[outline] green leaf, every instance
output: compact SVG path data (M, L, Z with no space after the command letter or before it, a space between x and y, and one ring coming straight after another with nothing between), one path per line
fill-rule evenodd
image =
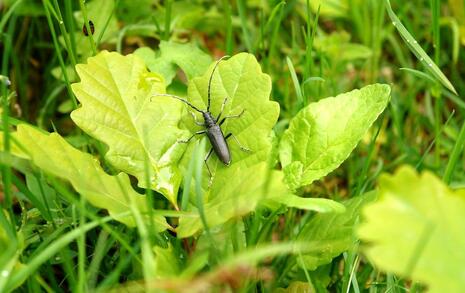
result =
M349 11L349 7L348 0L314 0L309 2L311 8L315 13L319 10L320 16L330 17L346 17ZM300 0L306 6L307 0Z
M427 171L419 174L411 167L403 166L393 175L384 175L380 178L379 199L375 202L365 207L363 212L364 220L357 231L361 239L369 244L363 248L365 253L374 264L383 270L395 273L422 283L428 286L428 292L461 292L465 286L465 269L463 265L465 261L463 250L465 246L465 190L452 191L439 179L433 174Z
M57 201L57 198L55 190L47 184L46 180L37 177L29 173L26 173L25 176L27 188L30 192L33 195L29 198L34 206L40 211L42 216L48 221L53 221L52 217L56 217L57 215L59 205Z
M175 253L172 245L169 244L167 248L164 248L157 246L153 248L155 256L155 268L154 278L162 278L175 277L179 275L180 271L180 260L179 256L175 255Z
M337 31L339 32L334 32L329 35L315 38L315 48L327 55L328 55L331 60L348 61L352 61L358 59L366 59L372 56L372 51L370 48L363 45L350 42L350 34L344 31Z
M134 0L130 1L119 1L116 10L116 18L126 24L131 24L151 22L153 21L151 18L154 12L152 8L152 0ZM158 9L154 10L157 11Z
M232 157L231 165L226 166L213 154L207 162L213 175L211 187L209 183L211 177L205 167L202 176L202 187L204 204L203 208L207 224L210 227L222 224L232 218L239 217L252 211L260 204L276 206L276 203L289 206L324 212L342 211L343 207L338 203L324 199L316 199L296 198L283 183L283 175L281 171L271 171L268 167L272 144L272 128L279 116L279 105L269 100L271 85L269 76L261 72L260 66L253 55L242 53L220 63L212 78L211 93L211 112L216 117L220 111L223 101L228 97L222 116L236 115L244 110L242 117L228 119L221 127L225 136L229 133L234 134L241 145L251 150L245 153L234 139L229 140L229 145ZM188 90L188 100L199 109L206 109L208 102L207 94L209 81L213 67L213 65L202 77L191 80ZM194 217L181 217L177 231L179 237L189 237L203 228L200 216ZM193 133L202 129L194 124L194 120L189 114L185 113L182 124ZM188 165L195 143L201 136L197 136L192 140L182 160L184 168ZM196 112L198 121L202 119ZM187 111L192 111L186 106Z
M258 203L267 199L272 199L289 196L290 192L283 183L283 177L282 172L268 170L266 162L246 168L225 168L221 178L216 181L217 183L212 186L210 194L219 194L204 204L204 212L208 226L212 227L223 224L232 218L245 215L255 210ZM178 237L183 238L191 236L203 228L199 214L193 216L181 217L179 224L176 230Z
M338 167L347 158L369 128L386 107L390 97L390 86L381 84L375 84L333 97L323 99L304 108L291 120L290 125L283 135L280 145L280 158L288 185L293 189L309 184L321 178Z
M108 144L109 150L105 157L114 167L136 177L140 187L150 187L163 194L176 207L176 198L181 176L177 166L180 158L186 145L177 143L177 138L185 136L187 132L178 128L179 119L184 105L169 97L159 97L155 100L150 98L157 93L164 93L165 90L162 77L154 73L147 72L145 65L139 57L132 55L122 56L117 53L104 51L95 56L88 59L88 64L81 64L75 67L81 79L80 83L72 84L72 88L82 107L72 112L71 117L76 124L90 135Z
M332 262L333 258L339 255L350 248L356 241L354 234L354 227L359 217L362 206L371 201L375 198L375 192L372 192L353 198L343 203L346 209L345 213L318 214L305 224L300 233L297 242L306 242L305 254L302 254L303 267L309 270L315 270L318 266Z
M222 116L237 115L244 109L244 114L239 118L227 119L221 127L225 136L229 133L233 133L242 146L249 148L250 152L243 152L232 137L228 142L232 158L231 164L226 166L213 154L207 162L213 175L211 187L209 184L210 177L207 169L203 167L202 180L202 185L205 215L209 226L219 225L233 217L243 215L253 210L260 200L272 196L260 191L265 188L268 180L267 174L276 178L268 182L277 186L269 188L270 192L282 196L290 193L282 183L282 173L275 171L268 171L267 164L271 148L271 139L272 127L276 123L279 113L279 104L269 100L271 88L271 81L268 75L262 73L260 66L252 54L240 53L220 63L212 78L211 93L211 112L215 117L219 114L224 98L228 97ZM207 109L207 94L208 84L214 65L201 77L192 79L189 83L188 94L188 100L198 108ZM183 237L188 237L203 227L199 217L191 218L183 217L178 227L178 236ZM202 129L194 123L193 118L186 112L183 118L183 125L193 133ZM183 159L183 167L187 168L195 143L202 136L197 136L191 141ZM187 106L183 105L187 111L192 111ZM198 121L202 119L196 112Z
M171 3L171 13L170 18L171 22L170 26L171 34L171 39L186 39L185 31L197 31L206 32L206 30L198 27L203 22L208 21L211 17L211 13L204 8L204 6L190 0L178 0ZM157 19L160 24L164 23L167 16L166 6L161 9L156 9L152 14L152 20ZM216 11L216 6L212 5L211 4L212 10Z
M160 46L160 56L157 56L155 52L151 49L146 47L140 48L135 51L135 55L140 56L145 62L150 71L161 74L165 80L166 86L170 85L176 74L177 66L183 70L189 81L194 77L202 75L208 68L212 61L211 57L196 46L190 43L184 44L173 42L161 41Z
M462 45L465 45L465 3L461 0L448 0L448 5L449 3L450 10L457 22L459 27L460 41Z
M245 53L240 53L220 63L212 79L211 90L211 112L215 118L219 114L224 98L228 98L221 117L236 115L245 110L241 117L227 119L221 127L225 136L230 133L234 134L242 146L250 150L249 152L244 152L232 137L228 141L232 159L230 166L226 166L218 160L214 153L208 161L210 169L214 176L212 190L218 190L226 188L233 181L241 181L244 176L231 178L226 175L232 169L240 168L245 169L261 162L267 162L271 148L271 138L272 128L275 124L279 115L279 103L269 100L271 89L271 78L262 72L259 64L253 55ZM188 92L188 100L200 109L207 109L207 89L213 66L201 77L192 79L189 83ZM189 114L185 113L183 121L187 128L193 133L204 128L195 125L193 119ZM208 186L209 176L205 167L204 169L204 190L209 190ZM187 166L189 156L185 156L183 165ZM189 149L193 149L194 143L189 143ZM210 192L211 196L215 196L220 193ZM201 116L196 113L197 119L201 121ZM184 105L187 110L192 111Z
M10 7L16 6L18 6L13 8L14 14L14 15L19 16L37 17L44 16L45 14L44 10L44 6L39 2L35 2L34 0L24 0L20 1L16 0L4 0L2 4L3 8L3 9L8 8L13 9ZM3 31L3 27L1 26L0 26L0 31L4 32ZM2 21L3 23L3 18Z
M86 198L92 205L107 210L114 219L123 223L129 226L135 226L135 220L129 216L119 216L117 215L129 211L131 206L135 207L142 213L148 213L147 203L144 197L136 192L132 189L127 174L121 173L115 176L111 176L105 173L95 158L89 154L81 152L70 145L57 133L45 134L25 124L20 124L15 135L18 141L25 150L33 164L48 173L55 176L69 181L76 191ZM154 215L155 227L158 231L162 231L169 227L164 217Z
M273 293L295 293L306 292L310 293L311 292L315 292L315 290L312 284L307 282L297 281L292 281L287 288L279 288L273 291Z
M176 66L168 58L164 58L156 55L158 54L155 51L148 47L142 47L134 50L134 55L138 56L144 61L148 68L152 72L157 73L164 77L164 81L166 86L170 85L172 81L176 74Z
M335 201L323 198L304 198L291 194L284 197L280 197L275 199L275 201L285 205L288 207L292 207L301 209L308 210L325 213L325 212L329 212L344 213L345 209L344 205Z
M11 163L16 161L20 158L22 159L27 158L27 156L24 151L24 149L19 146L18 145L15 140L17 138L15 137L16 133L11 131L10 132L10 148L8 153L5 152L4 138L5 140L4 131L0 132L0 150L2 150L1 156L3 157L2 159L2 163L10 166L13 164L8 163L11 159Z

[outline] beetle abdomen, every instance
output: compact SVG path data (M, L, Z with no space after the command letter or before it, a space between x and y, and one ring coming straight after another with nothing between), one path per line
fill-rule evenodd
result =
M228 146L221 129L218 125L214 125L210 127L209 126L207 133L207 135L214 151L220 161L226 165L229 165L231 161L231 157Z

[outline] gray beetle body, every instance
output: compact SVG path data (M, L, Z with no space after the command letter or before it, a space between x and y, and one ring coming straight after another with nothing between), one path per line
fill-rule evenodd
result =
M221 128L210 112L202 113L204 119L204 123L206 128L206 133L209 140L212 146L213 150L221 162L226 165L230 165L231 159L230 151L226 140Z

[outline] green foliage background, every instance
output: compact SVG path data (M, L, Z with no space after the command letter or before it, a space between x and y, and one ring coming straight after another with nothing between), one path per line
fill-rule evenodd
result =
M463 194L465 132L463 90L465 7L461 0L419 2L364 0L290 1L116 0L68 1L8 0L0 3L0 64L1 127L0 292L100 292L104 291L179 292L231 291L246 292L373 292L380 291L459 292L465 285L462 262L465 198ZM165 93L181 96L200 109L206 109L209 78L211 77L212 115L217 116L225 99L223 117L244 112L240 118L230 118L221 126L224 134L233 133L250 152L243 152L233 138L228 141L232 156L231 166L224 166L213 154L208 163L213 174L211 181L203 161L211 145L204 136L196 136L189 144L179 143L201 129L192 116L201 121L201 115ZM96 33L85 37L82 26L91 19ZM214 62L224 55L232 56L222 61L213 74Z

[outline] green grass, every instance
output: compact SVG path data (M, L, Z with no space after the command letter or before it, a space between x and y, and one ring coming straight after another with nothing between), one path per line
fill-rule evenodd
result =
M186 165L177 207L172 205L156 191L139 187L134 177L131 184L140 193L146 196L149 215L142 214L134 204L126 213L136 219L137 227L127 227L92 205L66 182L10 155L16 146L14 133L18 124L27 123L50 132L55 130L76 148L94 155L108 174L118 173L104 157L108 147L78 128L70 118L70 112L80 106L70 85L78 80L74 66L103 50L116 51L126 55L145 45L157 51L161 40L195 44L215 59L245 51L255 54L264 73L270 75L272 84L271 100L280 103L280 116L274 132L277 141L281 138L291 119L308 104L373 83L388 83L392 88L390 104L346 161L330 175L298 190L302 197L328 198L340 202L357 197L377 188L379 175L386 172L391 173L404 164L433 172L451 187L465 186L465 128L464 77L465 59L458 34L465 24L463 5L452 6L451 2L435 0L414 3L397 0L334 1L348 5L329 11L324 7L318 7L313 0L267 1L154 1L104 1L10 0L0 4L1 100L1 133L0 291L37 292L103 292L111 289L130 288L140 291L172 290L176 292L184 287L243 292L268 292L300 282L301 287L310 284L319 292L426 292L425 286L375 267L363 252L363 244L353 234L353 245L342 254L315 269L308 268L303 260L311 243L299 243L303 227L318 215L314 212L279 206L272 209L261 207L246 215L234 218L220 227L210 227L206 219L202 183L204 148L197 147ZM162 213L174 227L180 215L188 216L194 203L205 233L179 240L173 231L156 232L150 219ZM95 15L88 3L101 1L102 9L114 2L115 7L90 36L82 42L82 27ZM186 93L186 76L177 68L177 74L168 91ZM365 56L356 55L363 49L370 53ZM238 266L245 258L249 265Z

